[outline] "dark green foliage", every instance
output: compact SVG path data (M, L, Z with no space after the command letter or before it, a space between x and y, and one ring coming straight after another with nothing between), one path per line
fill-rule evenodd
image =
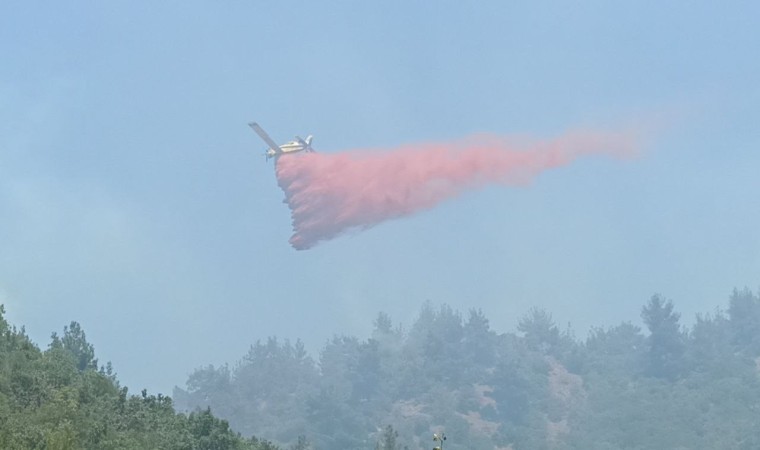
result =
M198 370L189 378L187 391L176 389L175 395L180 407L190 409L208 406L231 422L233 427L246 433L249 426L262 435L287 445L299 434L308 436L316 449L373 449L376 444L385 447L429 438L431 426L445 426L458 436L446 446L452 450L468 449L472 443L490 444L494 442L517 443L528 442L531 431L546 427L543 418L534 408L547 398L547 365L543 355L526 347L521 339L513 335L495 335L482 312L472 310L465 322L460 313L445 305L437 310L427 303L407 333L395 328L386 313L378 315L371 338L362 341L354 337L337 336L329 340L321 352L318 367L308 358L295 355L289 344L270 339L266 345L258 343L234 369L206 367ZM378 429L378 423L392 424L392 431ZM278 391L288 395L273 397ZM292 376L297 366L299 377Z
M673 302L654 295L642 309L641 317L648 333L628 322L613 327L592 329L585 341L577 341L570 332L561 332L548 312L533 308L518 324L520 334L496 334L481 311L471 310L466 319L446 305L436 309L427 303L406 333L385 314L379 313L370 339L337 336L327 342L317 363L307 354L302 343L273 338L254 344L238 365L200 368L189 377L186 390L175 390L175 399L187 415L175 413L173 399L162 395L131 395L118 382L109 363L101 368L81 326L73 321L60 336L54 333L47 351L42 351L20 330L7 323L0 305L0 449L102 449L277 450L276 442L294 450L391 450L432 448L431 430L447 430L446 450L473 448L552 449L760 449L760 297L746 289L730 295L728 311L698 316L689 330L681 327ZM241 437L238 433L263 435L272 441Z
M23 331L7 324L0 305L0 449L105 449L276 450L275 441L293 450L313 450L431 448L431 430L447 430L446 450L482 448L543 449L760 449L760 297L746 289L731 294L728 311L698 316L690 330L683 329L672 302L655 295L642 309L641 318L649 334L628 322L613 327L593 329L582 343L558 328L549 313L534 308L519 323L520 334L494 334L482 312L472 309L466 319L446 305L437 309L427 303L406 333L385 314L378 315L372 336L366 340L340 335L327 342L317 363L305 352L302 342L272 339L254 344L238 365L198 368L188 379L186 391L177 389L174 396L187 415L175 413L172 399L162 395L131 395L117 381L110 364L99 368L93 347L77 322L70 323L60 337L54 333L48 350L42 352ZM237 435L264 435L273 442Z
M677 378L682 369L682 357L685 350L685 337L680 328L679 322L680 314L674 312L672 302L663 300L660 296L654 295L642 310L642 319L650 331L650 335L647 339L648 347L648 356L646 372L652 376L673 380Z
M560 341L560 335L559 330L553 320L552 315L541 309L532 308L528 315L520 320L517 329L524 334L524 341L526 345L532 349L541 351L546 353L558 346Z
M494 365L496 358L496 336L491 332L488 319L483 315L482 311L473 309L470 310L468 319L463 328L463 337L462 344L465 361L461 363L467 368L471 370L476 368L491 367Z
M713 315L699 316L689 333L682 331L672 303L656 296L642 309L642 318L651 334L645 338L633 325L625 324L607 331L594 330L587 341L585 370L578 374L583 378L586 396L570 414L570 431L557 449L750 449L760 440L760 373L754 359L740 353L746 342L735 340L736 331L729 320L719 311ZM760 329L756 329L746 337L760 336Z
M406 333L385 314L378 314L371 337L363 341L355 337L337 336L326 343L316 364L297 346L274 339L256 345L234 369L208 367L197 370L188 381L187 391L177 389L175 396L182 409L211 408L247 434L256 429L264 436L300 450L308 445L295 436L307 435L315 450L377 449L432 449L432 430L446 430L446 450L485 448L589 450L600 449L760 449L760 297L746 290L732 293L727 316L721 312L698 316L690 331L682 328L672 302L656 295L643 307L641 317L648 333L628 321L613 327L592 329L585 341L579 341L569 332L561 332L548 312L534 308L518 323L519 334L495 334L482 312L473 309L464 321L460 313L444 305L437 309L426 303Z
M196 371L189 379L187 391L175 390L175 397L181 405L197 405L203 408L210 406L217 415L228 418L235 429L247 435L262 434L279 442L289 443L304 433L310 401L319 392L317 367L312 359L307 355L301 342L297 341L294 345L287 341L281 342L274 337L265 342L256 342L237 366L233 370L225 366L215 369L212 365ZM351 394L339 391L340 401L345 401Z
M63 337L59 340L57 334L53 333L50 349L61 348L73 357L76 368L81 372L90 369L97 369L97 360L95 356L94 348L91 344L87 342L85 333L77 322L72 321L68 327L64 327L64 332Z
M607 329L597 328L592 329L586 342L586 365L585 370L592 373L597 373L604 377L627 377L642 372L640 368L643 363L646 352L646 338L642 335L639 327L627 322Z
M760 355L760 333L756 330L760 329L760 295L754 295L750 290L746 288L740 291L735 289L730 297L728 310L732 332L732 342L736 345L738 349L752 355Z
M119 386L109 364L105 367L98 369L93 346L87 342L84 332L76 321L65 327L62 339L54 334L48 350L43 352L29 340L23 331L9 326L3 316L4 311L0 305L0 448L12 450L39 449L77 450L82 449L105 450L128 449L227 450L277 450L271 443L254 439L246 440L231 430L227 422L216 418L209 411L195 412L187 416L175 413L171 399L160 394L155 396L143 391L140 396L129 396L127 388Z

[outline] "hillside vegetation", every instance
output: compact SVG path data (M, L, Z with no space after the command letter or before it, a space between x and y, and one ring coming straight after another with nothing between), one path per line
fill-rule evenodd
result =
M465 316L449 307L425 305L409 330L393 325L387 314L378 314L371 337L336 336L325 344L317 360L307 354L301 342L271 338L254 344L236 365L198 368L187 380L186 389L174 389L177 408L188 411L209 408L245 435L256 434L283 444L293 443L296 436L305 435L316 449L330 450L432 448L431 433L446 430L446 450L483 449L760 449L760 298L749 290L735 290L730 297L727 310L699 316L689 329L683 327L671 301L655 295L642 307L641 318L646 330L628 322L613 327L593 329L585 339L577 339L569 330L561 331L546 311L533 310L519 322L518 333L496 333L480 310L472 310Z
M213 416L209 410L200 410L187 415L175 413L171 398L161 395L149 395L145 390L139 395L130 395L127 388L120 386L109 364L99 368L94 350L78 323L74 322L64 328L62 337L54 334L47 350L42 351L29 339L24 330L8 325L0 305L0 450L109 450L113 449L214 450L277 450L273 444L253 438L244 439L230 429L228 423Z

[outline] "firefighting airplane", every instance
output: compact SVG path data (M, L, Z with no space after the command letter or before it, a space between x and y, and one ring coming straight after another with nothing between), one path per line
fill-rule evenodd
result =
M271 158L277 158L283 154L301 152L301 151L310 152L315 152L311 145L313 137L311 134L305 139L296 136L294 140L278 146L261 127L255 122L253 122L248 124L269 147L265 154L267 161Z

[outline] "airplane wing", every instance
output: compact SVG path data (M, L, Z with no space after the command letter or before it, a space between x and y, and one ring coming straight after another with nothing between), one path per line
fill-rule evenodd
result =
M280 151L280 146L275 143L269 136L256 122L253 122L248 124L267 144L270 148L278 152Z

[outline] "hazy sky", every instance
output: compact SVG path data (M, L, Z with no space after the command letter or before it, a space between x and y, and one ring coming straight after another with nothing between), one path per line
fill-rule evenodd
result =
M237 361L252 342L272 336L303 339L314 352L335 332L366 337L379 310L408 325L425 300L459 309L481 308L497 331L510 331L531 306L546 307L563 327L570 321L577 335L584 337L590 326L638 319L641 306L656 292L674 300L685 321L725 303L733 287L760 286L760 58L759 2L478 2L476 8L464 2L197 2L71 2L36 4L9 1L0 3L0 298L11 321L23 326L42 347L71 320L80 321L102 362L110 360L129 389L168 392L199 365ZM434 209L297 252L290 247L291 219L261 142L245 123L256 119L277 142L314 133L314 148L323 152L463 138L476 132L551 138L578 127L606 129L645 125L653 130L639 158L629 161L594 156L546 173L524 188L496 186L467 193Z

